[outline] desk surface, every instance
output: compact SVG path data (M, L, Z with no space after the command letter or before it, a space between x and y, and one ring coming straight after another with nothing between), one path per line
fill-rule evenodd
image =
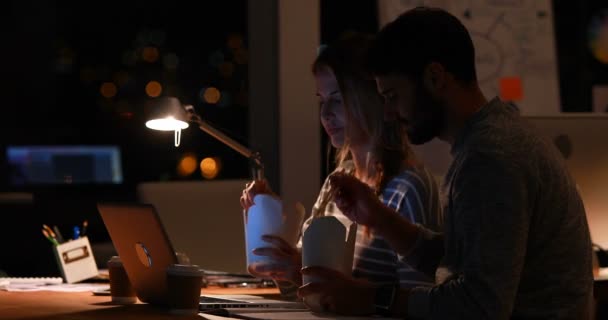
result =
M141 303L130 305L112 305L109 296L94 296L91 292L75 293L47 292L43 291L35 292L12 292L0 291L0 319L75 320L89 320L118 319L122 320L143 319L149 320L168 319L205 319L200 316L178 316L170 314L167 310ZM216 288L205 288L202 292L208 294L237 294L278 295L278 289Z
M193 319L200 320L205 318L201 316L178 316L171 314L165 309L160 308L141 303L130 305L112 305L109 296L94 296L91 292L75 293L50 292L46 291L32 292L12 292L0 291L0 320L9 319L14 320L18 319L29 320L96 320L113 319L127 320L144 319L149 320L172 319ZM201 291L207 294L251 294L278 297L278 289L218 288L206 288ZM596 299L599 303L608 301L608 280L596 279L594 288Z

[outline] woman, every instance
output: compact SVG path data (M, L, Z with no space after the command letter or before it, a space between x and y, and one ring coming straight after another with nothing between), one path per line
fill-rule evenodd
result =
M371 36L352 34L322 50L313 64L312 71L315 77L321 112L321 122L336 152L336 170L349 172L373 189L383 202L415 223L420 223L431 229L439 230L442 218L437 186L432 174L416 161L412 153L403 127L389 115L384 113L383 102L376 89L375 82L364 69L365 53L372 40ZM383 239L375 236L373 230L358 230L352 276L365 279L373 283L400 283L401 287L412 287L424 284L432 285L434 280L398 261L397 255ZM300 250L289 245L279 237L265 235L264 240L276 246L254 249L255 254L272 257L281 262L277 264L253 266L249 272L264 277L270 277L279 282L283 293L289 291L286 287L290 285L293 290L302 284ZM321 216L334 216L347 226L351 222L337 208L331 199L328 180L326 180L309 217L302 228L304 232L312 220ZM272 192L265 181L253 181L243 192L241 203L244 209L251 207L255 194Z

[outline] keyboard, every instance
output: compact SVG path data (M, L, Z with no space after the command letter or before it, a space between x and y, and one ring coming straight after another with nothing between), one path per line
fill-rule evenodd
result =
M0 284L9 285L7 284L16 285L30 284L33 285L44 285L59 284L63 283L63 279L60 277L0 277Z

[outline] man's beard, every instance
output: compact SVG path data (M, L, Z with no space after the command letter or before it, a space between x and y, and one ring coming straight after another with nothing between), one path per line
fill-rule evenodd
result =
M444 128L445 121L444 112L445 108L441 102L434 99L431 95L420 82L417 86L414 104L413 113L409 121L405 119L401 119L405 124L409 139L412 144L417 145L423 144L438 136Z

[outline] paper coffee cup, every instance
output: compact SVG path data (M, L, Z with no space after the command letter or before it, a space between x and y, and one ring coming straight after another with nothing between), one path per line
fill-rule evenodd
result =
M198 314L199 310L199 304L201 292L202 280L204 272L198 265L190 265L172 264L167 269L168 297L168 305L172 314Z
M254 205L249 208L247 214L245 221L246 245L247 255L247 267L257 264L272 263L272 260L268 257L253 254L253 250L257 248L267 247L271 247L274 245L262 240L262 235L272 235L280 237L293 247L296 245L305 213L304 207L299 203L288 207L284 207L282 201L270 195L260 194L254 197Z
M136 292L130 281L124 268L122 262L118 256L114 256L108 261L107 265L109 273L111 298L113 303L118 304L132 304L137 302Z

